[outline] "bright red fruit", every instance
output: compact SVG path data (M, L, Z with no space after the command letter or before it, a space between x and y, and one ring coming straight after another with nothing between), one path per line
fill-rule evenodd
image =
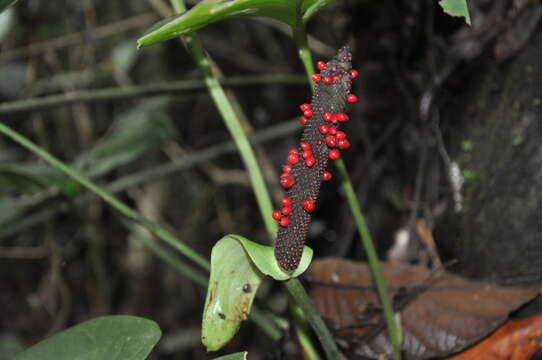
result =
M332 84L334 80L332 76L325 76L324 79L324 84L328 85Z
M330 172L326 171L324 171L323 176L323 181L328 181L332 179L332 174Z
M318 61L317 63L317 67L320 71L324 69L325 69L325 68L327 65L327 63L323 61Z
M331 135L335 135L337 133L337 129L334 127L329 127L328 133Z
M308 157L305 161L305 163L307 167L311 167L315 165L316 161L316 159L312 156L310 157Z
M354 79L358 77L358 71L354 69L351 69L350 72L352 79Z
M282 214L286 216L290 215L292 212L292 208L290 207L283 207L281 211Z
M324 135L328 133L329 131L329 126L328 126L324 124L321 124L319 128L319 132Z
M336 114L336 119L340 122L345 122L349 120L349 116L346 114L342 112Z
M307 150L311 150L311 144L307 142L302 142L300 145L301 149L305 151Z
M337 144L337 138L335 136L327 135L325 139L327 146L332 148L336 146Z
M311 77L312 81L316 82L320 82L322 77L321 76L320 74L313 74Z
M323 120L327 122L331 122L333 118L333 114L330 112L325 112L322 116Z
M337 131L336 136L337 140L342 140L346 139L346 133L345 133L342 131Z
M288 157L288 163L292 165L296 164L299 160L299 155L295 154L296 153L291 153Z
M283 173L290 173L292 169L291 165L287 164L282 167Z
M339 150L335 149L331 150L330 150L328 154L329 159L333 160L337 160L340 156L340 154Z
M299 122L303 125L305 125L307 123L308 119L306 117L302 116L301 116L299 120Z
M290 207L292 203L292 199L288 197L284 197L281 201L283 207Z
M311 105L307 103L305 103L301 105L300 106L301 111L303 111L303 112L307 110L311 109Z
M308 118L312 117L314 115L314 111L311 109L307 109L309 110L305 110L303 113L304 116Z
M272 217L273 219L278 221L280 220L282 216L281 211L277 210L272 213Z
M281 176L280 182L281 186L282 186L287 189L288 188L292 187L295 183L295 182L294 178L290 175L286 174L286 176Z
M308 199L304 199L302 203L302 207L308 212L313 212L315 209L315 202L313 199L307 198Z
M280 220L280 226L285 227L287 227L290 223L290 219L286 217L282 217Z
M337 144L340 149L344 150L349 148L350 146L350 144L348 140L346 139L342 140L339 140Z
M350 103L354 103L358 101L358 97L354 94L348 94L346 100Z

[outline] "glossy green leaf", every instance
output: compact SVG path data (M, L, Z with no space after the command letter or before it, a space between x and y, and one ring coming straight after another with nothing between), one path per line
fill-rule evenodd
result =
M466 23L470 25L471 21L467 4L467 0L439 0L439 4L446 13L452 16L463 17L465 18Z
M185 13L160 21L151 27L138 41L139 47L155 44L170 39L193 32L204 27L209 24L228 19L249 16L269 17L285 23L294 28L301 26L319 10L336 0L204 0Z
M4 11L6 8L12 5L19 0L0 0L0 12Z
M127 360L142 360L146 358L160 338L161 330L154 321L133 316L120 315L97 318L87 321L54 335L47 339L40 342L17 355L14 360L89 360L104 359Z
M75 162L76 167L92 178L103 175L116 167L126 164L136 159L145 153L159 148L168 140L172 139L174 135L173 127L164 111L167 99L157 98L143 101L135 108L121 115L113 129L105 136L91 149L79 157Z
M284 280L298 276L306 270L312 258L312 249L305 247L300 265L297 270L290 274L281 269L274 257L274 248L258 244L238 235L227 235L216 243L211 253L211 274L204 309L202 325L202 341L208 351L216 351L230 341L238 330L242 321L247 319L253 301L258 288L266 274L278 280Z
M247 360L247 352L245 351L246 352L240 352L226 355L213 359L216 360Z

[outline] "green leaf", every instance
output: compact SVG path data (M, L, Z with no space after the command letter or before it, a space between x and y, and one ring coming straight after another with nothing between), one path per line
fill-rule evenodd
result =
M280 268L274 256L274 248L258 244L238 235L227 235L217 242L212 250L211 259L211 274L204 309L202 325L202 341L208 351L216 351L230 341L238 330L242 321L247 319L253 301L258 288L266 274L277 280L286 280L300 275L306 270L312 258L313 250L305 246L300 265L291 275Z
M451 16L464 17L467 24L471 26L471 21L466 0L439 0L439 4L445 12Z
M138 47L147 46L193 32L204 27L209 24L228 19L249 16L269 17L287 24L294 28L301 26L318 11L336 0L204 0L185 13L160 21L151 27L138 41Z
M8 7L12 5L19 0L0 0L0 13L6 9Z
M174 134L173 128L163 110L168 100L158 98L141 102L137 107L121 116L116 125L109 134L104 137L90 150L76 159L75 166L92 178L100 176L119 166L129 163L145 153L159 148L168 140L172 139Z
M245 351L246 352L240 352L226 355L213 359L216 360L247 360L247 352Z
M5 194L19 194L31 193L45 188L54 187L70 198L78 194L80 188L78 184L66 176L58 170L46 165L33 163L27 164L9 164L0 166L0 195Z
M104 359L127 360L142 360L146 358L160 338L161 332L159 327L154 321L132 316L118 315L97 318L87 321L54 335L47 339L42 341L17 355L14 360L91 360Z

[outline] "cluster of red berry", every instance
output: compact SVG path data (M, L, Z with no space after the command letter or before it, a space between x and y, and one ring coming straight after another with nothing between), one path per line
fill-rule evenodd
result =
M349 116L343 112L339 112L335 114L328 112L323 112L322 118L327 124L320 125L319 130L320 134L325 136L324 140L318 140L318 145L321 145L324 141L329 149L328 158L332 160L337 160L340 156L340 150L344 150L350 147L350 143L346 137L346 133L337 129L338 124L349 120ZM288 189L295 185L295 177L291 174L293 165L297 164L300 160L300 154L306 166L310 168L316 164L317 159L314 157L311 144L307 142L301 142L300 148L294 148L290 149L287 160L287 164L283 166L280 178L280 183L283 188ZM292 199L285 196L282 200L282 209L274 211L272 215L273 219L277 220L282 227L286 227L291 223L288 217L292 212ZM299 120L304 126L315 113L310 104L306 103L299 106L303 114ZM323 76L317 73L312 75L311 79L318 83L323 80L324 84L330 85L339 80L341 75ZM310 213L314 211L315 207L315 200L310 198L302 200L302 206L304 210ZM349 93L346 97L346 102L351 103L355 103L358 99L356 95ZM332 174L324 170L322 180L327 182L332 178ZM327 62L319 61L316 65L320 71L324 70L327 66ZM358 76L358 71L351 69L350 73L352 80ZM334 74L337 69L330 69Z

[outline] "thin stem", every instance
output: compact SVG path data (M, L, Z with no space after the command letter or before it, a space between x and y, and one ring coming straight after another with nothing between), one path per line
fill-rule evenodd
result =
M292 279L284 282L284 285L290 294L295 300L297 304L301 309L306 317L307 320L313 329L324 350L328 359L339 359L340 355L332 335L329 331L326 325L320 316L306 292L301 283L298 279Z
M335 164L341 178L341 183L347 200L350 207L362 241L363 246L366 252L369 264L379 296L387 326L393 353L393 359L398 360L400 359L401 334L393 312L393 307L385 284L385 280L382 273L372 238L361 210L354 190L347 171L343 162L338 160Z
M277 230L277 223L270 217L273 210L272 202L257 160L256 159L254 152L229 100L226 95L222 86L213 73L210 62L196 34L190 34L183 37L192 53L192 55L204 77L204 81L237 147L247 170L256 198L264 224L270 236L274 236ZM183 0L170 0L176 14L186 10Z
M0 123L0 132L46 161L48 163L79 183L90 191L98 196L113 207L122 214L142 226L154 235L178 250L187 257L208 271L210 265L208 260L201 256L195 251L168 232L145 218L115 197L91 181L86 177L77 171L71 168L20 134L10 128L4 124Z
M382 306L392 348L392 355L394 360L400 360L400 353L401 337L400 330L395 318L391 301L386 287L385 282L374 245L360 207L353 187L344 163L342 159L337 159L334 164L340 174L341 184L350 207L364 247ZM312 57L309 49L307 45L307 38L305 28L300 25L294 32L294 38L298 47L300 57L308 77L312 75L314 71Z
M206 83L200 80L186 80L182 81L159 83L140 86L118 87L68 92L60 95L53 95L33 98L2 103L0 105L0 114L4 114L28 112L47 109L60 106L65 106L75 103L88 102L109 101L127 99L138 97L144 97L191 93L207 89ZM274 75L252 76L242 76L227 78L220 81L223 87L239 87L262 86L273 84L276 85L298 85L305 84L303 77L299 76L284 74L285 75L275 74Z

